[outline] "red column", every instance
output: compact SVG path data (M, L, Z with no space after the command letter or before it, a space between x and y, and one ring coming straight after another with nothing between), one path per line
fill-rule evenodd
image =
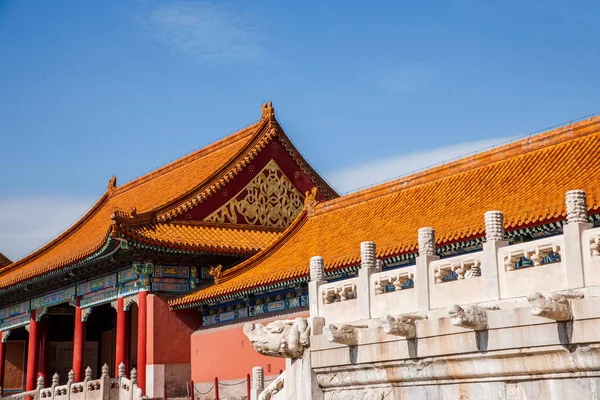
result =
M39 336L38 353L37 368L38 376L40 375L44 376L45 382L48 383L47 374L47 355L48 339L48 335L49 329L47 321L39 322L38 323L38 338Z
M5 357L5 348L6 344L3 340L1 341L0 342L0 387L3 388L4 386L4 377ZM2 390L4 389L0 389L0 397L3 395Z
M130 364L131 360L131 338L132 326L131 314L129 311L125 311L125 348L124 352L125 356L125 367L128 375L132 368Z
M139 292L138 317L137 360L138 386L141 388L143 393L145 393L146 373L146 352L147 330L147 292L144 291Z
M72 367L75 374L75 382L82 382L84 378L84 354L85 332L85 324L82 320L82 316L80 304L80 300L77 298L75 306L73 348L73 363Z
M28 352L27 359L26 386L26 391L30 391L36 389L37 384L36 380L37 380L36 372L37 373L37 365L38 348L38 324L35 319L36 313L34 309L31 312L29 327Z
M117 301L117 318L116 341L116 348L115 371L115 376L118 377L118 368L120 364L126 362L126 315L124 309L124 302L122 297L119 297Z

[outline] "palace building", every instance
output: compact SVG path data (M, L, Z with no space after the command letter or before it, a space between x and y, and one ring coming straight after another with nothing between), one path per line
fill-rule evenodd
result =
M104 194L78 222L42 248L14 263L0 255L0 379L4 392L34 390L39 374L47 378L57 372L62 382L72 368L79 383L88 365L97 376L105 363L115 372L120 364L137 369L139 385L148 397L161 397L164 383L173 385L174 392L183 393L189 381L194 381L199 392L207 392L217 376L226 386L244 379L254 366L263 366L266 376L277 376L285 366L285 359L258 355L242 330L243 323L307 317L316 299L309 296L309 260L317 254L325 259L323 281L340 282L357 276L361 262L360 244L365 241L377 242L378 271L393 271L414 266L418 255L417 230L424 226L435 227L436 255L444 258L481 250L485 239L484 211L503 210L506 238L511 244L561 234L566 220L565 192L574 188L587 192L587 215L592 225L600 221L600 118L588 119L342 197L310 166L280 127L271 104L263 104L261 120L229 136L121 186L113 176ZM351 286L331 292L331 300L355 295ZM412 287L413 278L404 280L399 287ZM518 261L520 267L532 261L526 258ZM455 270L439 279L452 279ZM243 397L231 388L231 397Z

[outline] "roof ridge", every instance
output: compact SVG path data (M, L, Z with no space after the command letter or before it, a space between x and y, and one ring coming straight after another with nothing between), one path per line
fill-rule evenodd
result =
M159 224L182 225L186 226L203 227L220 229L237 230L268 231L270 231L278 233L283 232L285 228L270 226L256 225L242 224L226 223L205 221L187 220L182 220L174 219L166 222L155 222L146 225L150 226Z
M510 158L523 156L529 153L546 148L581 137L600 132L600 116L597 116L517 140L468 156L411 174L399 177L390 181L319 203L315 211L315 216L337 210L380 197L405 189L463 173L473 169L484 167ZM595 127L595 129L585 129L590 127Z
M198 158L227 146L255 133L253 129L260 126L262 120L259 120L249 125L248 125L205 146L197 149L161 166L131 180L121 185L114 188L111 196L116 196L136 187L156 177L172 171L185 165L192 160Z

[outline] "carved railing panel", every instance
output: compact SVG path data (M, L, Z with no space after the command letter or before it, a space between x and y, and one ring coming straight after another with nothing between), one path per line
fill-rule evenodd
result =
M448 307L449 304L456 303L466 303L484 301L486 300L485 281L482 275L486 273L486 266L483 265L484 253L482 250L474 253L465 254L433 261L429 264L428 277L430 304L430 308L434 309ZM496 268L492 264L491 268Z
M561 262L561 254L563 246L563 236L554 237L527 242L505 247L501 251L503 263L506 271L513 271L526 268Z
M350 300L355 300L357 297L356 284L357 286L356 277L351 279L345 280L323 285L321 287L321 294L323 302L325 305L334 303L338 302L342 302Z
M383 272L373 274L371 279L372 285L372 289L375 295L377 295L414 288L414 268L403 268L401 269Z
M444 259L432 262L431 265L431 269L434 276L434 283L438 284L451 281L481 277L481 252L474 254L468 254Z
M38 400L107 400L112 399L117 400L139 400L142 398L141 389L137 387L135 379L135 368L132 372L132 380L123 376L116 379L109 378L109 372L108 367L106 364L102 369L102 378L95 380L91 379L91 368L86 369L86 379L82 382L72 382L74 374L72 370L69 374L69 380L66 385L59 385L59 378L57 373L52 379L52 385L48 388L44 388L44 381L42 377L38 378L38 386L36 390L19 393L0 398L2 400L8 400L10 399L19 400L29 399Z
M600 285L600 228L592 228L594 229L589 229L583 232L582 239L582 245L584 264L585 281L587 285Z
M404 313L413 312L417 310L417 306L414 287L419 284L415 274L416 266L413 265L397 269L372 274L370 278L370 301L371 315L374 319L389 314L394 315Z
M355 320L359 314L359 303L361 300L357 294L359 281L357 277L321 285L318 290L319 296L318 302L319 304L319 316L323 317L329 321L342 322Z
M564 235L558 235L528 242L507 246L499 249L497 261L499 266L499 278L501 298L507 298L525 296L534 291L554 291L567 289L569 284L569 271L562 259L563 252L565 248L565 240ZM579 242L574 245L579 246Z
M259 394L258 399L261 400L283 400L287 398L286 394L285 379L285 371L277 377Z

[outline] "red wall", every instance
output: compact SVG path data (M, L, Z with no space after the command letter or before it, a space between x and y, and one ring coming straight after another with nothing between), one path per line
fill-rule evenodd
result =
M266 376L279 374L279 370L285 369L285 358L279 358L262 356L255 351L242 329L243 324L237 324L227 327L208 329L195 332L191 337L191 368L193 381L198 383L212 381L216 376L221 380L244 379L254 366L263 366ZM308 317L308 312L275 317L268 319L252 322L260 322L264 324L276 319L290 319L298 317Z
M183 310L174 312L169 310L167 303L167 297L152 294L148 296L147 308L148 306L147 325L147 364L190 364L190 341L192 333L199 327L201 319L200 313L195 310Z

